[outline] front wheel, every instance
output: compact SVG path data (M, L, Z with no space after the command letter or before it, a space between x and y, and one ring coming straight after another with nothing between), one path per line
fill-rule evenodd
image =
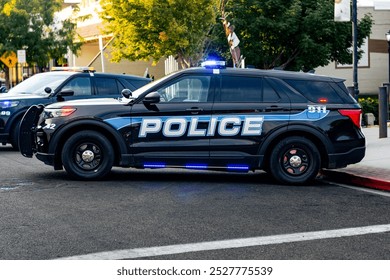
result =
M82 131L74 134L66 141L62 151L62 162L65 169L72 178L86 180L96 180L104 177L111 171L114 161L114 153L113 148L109 140L105 136L98 132L92 131Z
M314 179L318 173L321 163L321 158L317 147L309 139L302 137L295 136L291 137L288 137L282 140L276 145L272 151L270 159L270 171L274 178L279 181L286 184L304 184Z

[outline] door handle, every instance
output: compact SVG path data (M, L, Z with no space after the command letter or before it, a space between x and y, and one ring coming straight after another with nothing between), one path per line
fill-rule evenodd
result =
M187 108L186 111L191 113L194 114L198 114L198 113L203 111L203 109L198 107L194 107L190 108Z
M283 111L284 109L284 108L279 106L273 105L271 106L269 106L265 108L265 111Z

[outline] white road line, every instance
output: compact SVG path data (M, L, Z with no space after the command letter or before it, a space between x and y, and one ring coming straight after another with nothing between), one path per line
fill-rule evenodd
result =
M358 187L344 184L331 182L327 182L334 185L335 185L341 186L342 187L351 189L364 192L373 194L383 196L390 197L390 193L380 190L372 189L364 187Z
M350 228L331 230L308 232L268 236L226 240L206 242L172 245L167 246L149 247L111 251L72 256L71 257L59 258L65 260L110 260L131 259L184 253L204 251L215 250L238 248L276 244L314 240L345 237L370 234L390 232L390 224L386 224L384 225L378 225L362 227Z

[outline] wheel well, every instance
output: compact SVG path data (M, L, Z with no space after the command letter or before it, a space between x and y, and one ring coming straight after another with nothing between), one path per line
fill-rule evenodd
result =
M115 156L114 161L114 165L118 164L120 157L120 151L119 146L116 141L114 136L108 130L101 126L88 123L89 124L81 124L70 128L65 131L61 136L58 142L56 143L54 165L55 169L62 169L62 165L61 156L62 150L65 143L69 137L81 131L89 130L98 132L105 136L110 142L114 150L114 154Z
M328 164L328 155L326 151L326 148L323 142L320 138L313 134L309 132L303 131L289 131L279 135L276 137L268 144L264 154L264 159L262 164L262 168L266 170L269 166L270 158L272 151L278 142L288 137L295 136L303 137L308 139L316 146L319 151L321 160L321 167L327 166Z

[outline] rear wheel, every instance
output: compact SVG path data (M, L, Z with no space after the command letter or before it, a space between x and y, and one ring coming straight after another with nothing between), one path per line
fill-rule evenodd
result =
M71 136L66 142L62 151L62 162L65 169L72 178L87 180L94 180L103 178L111 171L114 160L114 150L109 140L101 133L93 131L81 131Z
M274 148L271 154L270 161L270 171L274 178L283 183L288 184L304 184L314 179L318 173L321 164L321 160L319 152L316 146L309 139L302 137L294 136L292 137L288 137L279 142Z

